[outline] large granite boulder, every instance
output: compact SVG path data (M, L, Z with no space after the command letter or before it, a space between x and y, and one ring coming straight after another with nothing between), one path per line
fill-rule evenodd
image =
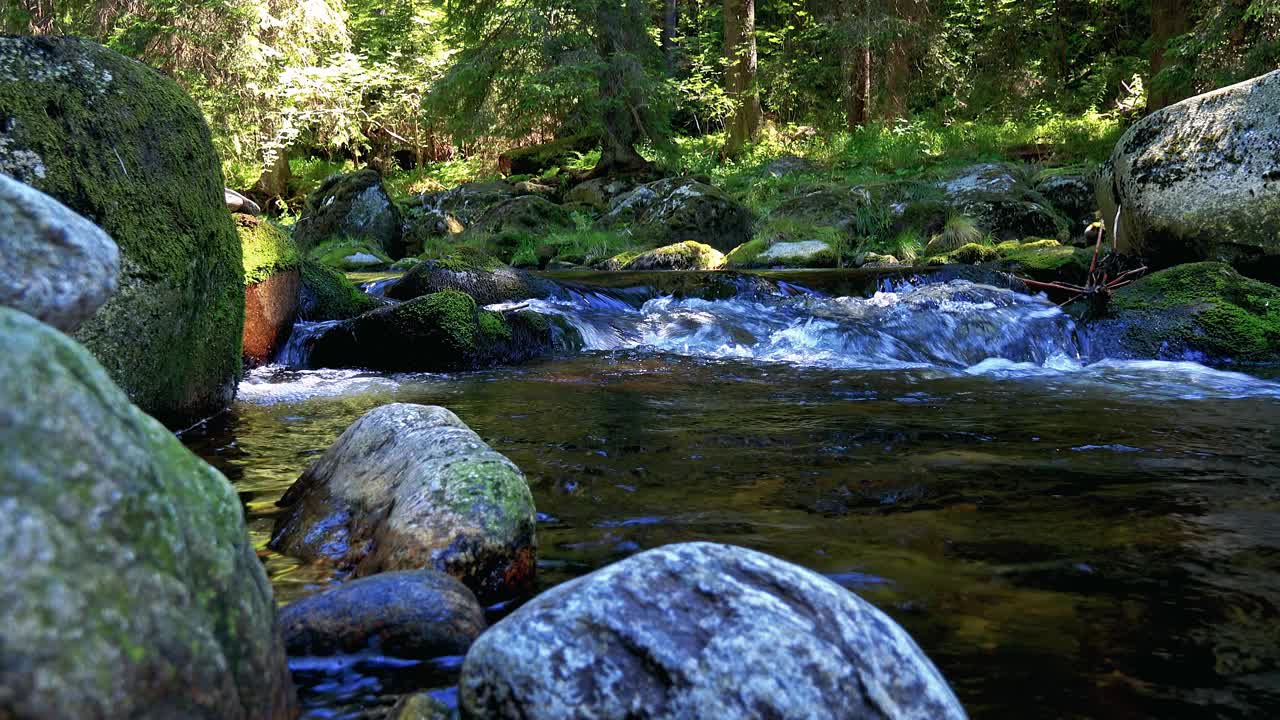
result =
M710 543L687 543L650 550L554 588L530 601L482 635L467 655L459 685L460 709L467 718L846 718L905 718L937 720L964 718L965 712L939 672L905 631L873 606L816 573L755 551Z
M368 168L353 173L331 177L307 198L303 213L295 227L295 240L304 253L328 241L343 239L366 240L395 260L404 255L400 211L390 197L378 171Z
M450 655L462 655L487 626L482 608L471 591L455 578L434 570L415 570L383 573L343 583L296 601L281 609L279 619L287 652L291 656L354 653L370 649L399 658L426 659Z
M722 252L727 252L750 239L754 220L753 213L722 190L692 178L669 178L643 185L614 200L609 211L598 221L601 226L629 229L634 235L656 245L668 245L690 240L706 244Z
M49 196L31 187L0 174L0 226L5 238L0 244L0 305L16 308L66 332L72 332L98 309L116 290L120 256L116 244L102 230Z
M386 296L398 300L408 300L444 290L455 290L468 294L480 305L486 305L547 297L558 291L555 283L527 272L512 268L478 250L464 246L455 249L439 258L423 261L415 265L402 277L386 289Z
M242 246L245 289L245 316L242 340L242 352L246 364L252 367L269 362L274 353L288 338L297 312L301 275L300 270L301 258L289 236L273 224L254 216L238 214L235 219Z
M244 299L240 242L224 202L222 170L201 111L180 87L156 71L84 39L39 37L0 37L0 171L47 193L104 230L118 245L122 259L118 291L76 331L76 335L138 406L167 423L177 424L221 410L233 397L241 372L241 338Z
M1244 272L1268 279L1280 279L1280 70L1258 78L1179 102L1156 112L1135 124L1123 135L1098 180L1098 199L1104 221L1112 225L1118 205L1123 209L1117 239L1122 252L1144 256L1155 268L1200 260L1226 261Z
M481 308L471 296L455 290L445 290L404 302L382 307L328 328L309 340L308 367L351 367L395 371L441 372L482 368L523 362L559 351L580 349L581 337L561 316L542 314L527 310L492 311Z
M293 716L294 699L269 583L248 535L237 493L222 475L193 455L164 427L136 407L83 347L25 314L0 307L0 489L0 547L5 548L0 581L0 716L16 718L118 718L285 719Z
M391 403L369 412L348 428L322 457L312 464L280 500L281 510L270 545L275 550L307 561L330 563L338 570L366 576L393 570L434 569L457 577L484 602L511 597L531 589L535 568L535 515L532 496L523 474L512 462L489 447L454 414L441 407Z

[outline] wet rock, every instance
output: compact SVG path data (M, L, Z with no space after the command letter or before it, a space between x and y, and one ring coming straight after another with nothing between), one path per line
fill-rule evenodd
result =
M376 251L395 259L404 256L400 211L389 196L377 171L367 168L353 173L331 177L308 197L301 217L295 226L294 237L299 247L306 252L328 241L350 239L368 241Z
M302 260L288 235L269 222L245 215L236 215L236 224L241 240L245 274L245 317L242 341L242 353L246 364L251 367L267 363L288 338L296 315L301 281L299 266Z
M228 210L233 213L237 213L252 216L257 216L261 214L261 209L255 202L238 192L224 187L224 201Z
M72 332L116 291L119 266L119 253L115 242L96 226L46 194L0 174L0 228L4 228L5 239L0 244L0 304L25 312L63 331Z
M484 602L515 596L530 589L535 569L535 516L532 497L522 472L510 461L490 448L456 416L445 408L393 403L370 411L349 427L320 459L310 466L279 502L283 507L270 544L273 549L312 562L325 562L361 577L393 570L434 569L457 577Z
M178 85L144 65L83 39L37 36L0 39L0 171L42 191L100 227L118 244L121 260L117 292L76 330L76 337L100 360L112 377L145 412L178 426L221 410L232 400L241 374L241 339L244 300L240 243L224 201L221 167L201 111Z
M227 479L189 452L168 430L132 404L83 346L23 313L0 307L0 457L0 542L6 560L0 567L0 669L0 714L16 718L129 718L150 717L282 719L293 717L293 693L275 617L271 588L247 532L240 501Z
M487 626L483 611L472 592L454 577L432 570L418 570L383 573L343 583L297 601L281 609L278 619L289 656L345 654L375 648L379 652L399 658L427 659L449 655L462 655Z
M577 332L560 317L516 309L500 312L481 309L471 296L454 290L445 290L401 303L382 307L330 328L312 340L309 367L357 367L393 371L441 372L482 368L505 364L515 364L561 352L581 348L582 341Z
M1152 274L1116 292L1111 299L1105 316L1090 323L1088 330L1093 353L1100 357L1208 361L1272 361L1280 359L1280 288L1244 277L1227 264L1204 262L1177 266Z
M955 177L938 183L937 187L945 194L947 204L953 212L961 213L974 219L981 230L999 240L1023 239L1027 237L1048 238L1066 241L1070 234L1066 220L1052 209L1047 199L1036 191L1025 175L1024 170L996 164L983 164L967 168Z
M361 291L340 272L313 260L303 260L300 266L301 286L298 301L298 314L300 318L312 321L337 320L348 320L380 306L379 302Z
M938 671L905 631L869 603L812 571L742 547L692 542L648 551L557 587L537 597L482 635L467 655L458 689L464 718L686 718L796 717L819 718L964 718L966 714Z
M707 245L692 241L687 241L644 252L627 261L622 269L638 271L671 270L716 270L724 265L725 257L721 252Z
M1131 127L1119 141L1097 188L1104 220L1111 224L1118 204L1123 208L1117 240L1123 252L1143 256L1156 268L1200 260L1226 261L1248 274L1269 279L1280 279L1280 165L1280 71L1186 100L1149 115Z
M655 245L666 245L691 240L704 243L724 253L750 239L754 218L749 210L720 189L691 178L669 178L644 185L616 199L610 210L598 223L604 227L625 227L638 237Z
M557 285L524 271L514 269L479 251L462 246L437 259L426 260L414 266L399 280L387 288L386 296L398 300L408 300L444 290L455 290L468 294L480 305L485 305L548 297L556 291Z

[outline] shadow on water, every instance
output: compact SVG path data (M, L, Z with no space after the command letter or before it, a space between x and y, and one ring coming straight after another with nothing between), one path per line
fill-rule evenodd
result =
M527 473L539 512L539 585L544 589L639 551L671 542L710 540L751 547L812 568L867 598L902 623L946 675L973 717L1262 717L1280 714L1280 436L1280 387L1268 381L1177 363L1101 363L1089 366L986 361L975 366L825 367L639 347L590 352L520 368L443 376L268 368L248 378L234 410L185 440L226 474L242 494L257 547L265 548L277 500L303 469L363 412L388 402L446 405ZM402 666L373 654L368 659L293 659L312 717L337 717L416 687L434 687L448 702L457 659ZM328 575L262 549L262 555L282 603L317 589Z

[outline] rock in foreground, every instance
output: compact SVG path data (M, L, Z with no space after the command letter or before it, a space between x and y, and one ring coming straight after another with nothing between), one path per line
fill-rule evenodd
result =
M0 716L18 718L119 718L280 719L293 717L293 693L275 617L272 591L246 531L240 501L225 477L190 453L163 426L136 408L85 350L69 338L23 314L0 307L0 484L0 543L6 560L0 567Z
M472 592L453 577L432 570L383 573L347 582L297 601L283 608L279 616L287 652L290 656L350 653L372 648L394 657L423 659L463 654L487 626L483 611Z
M0 244L0 305L16 308L61 330L71 332L90 316L115 292L120 259L117 246L102 230L42 192L0 174L0 225L6 237Z
M303 560L326 562L362 577L390 570L435 569L459 578L483 601L511 597L529 589L533 579L536 550L534 505L525 477L512 462L489 447L454 414L440 407L393 403L368 412L342 434L334 445L302 475L279 502L285 508L277 523L270 547Z
M466 657L458 694L464 718L912 718L942 720L966 717L964 711L936 668L903 629L865 601L813 572L754 551L710 543L688 543L651 550L559 586L535 598L481 636Z

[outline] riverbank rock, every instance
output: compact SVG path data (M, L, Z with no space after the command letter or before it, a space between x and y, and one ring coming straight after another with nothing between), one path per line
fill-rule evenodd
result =
M648 271L671 270L687 271L702 270L717 270L724 265L725 257L721 252L707 245L693 241L688 241L643 252L626 262L622 269L630 271Z
M691 178L668 178L643 185L615 200L610 210L598 223L603 227L621 227L630 229L633 234L654 245L667 245L690 240L704 243L722 252L727 252L750 239L754 218L749 210L720 189Z
M336 270L347 272L353 272L383 270L391 266L393 261L381 248L371 241L349 238L326 241L308 251L308 257Z
M98 309L116 291L119 266L119 253L115 242L96 226L46 194L0 174L0 228L4 228L5 240L0 243L0 305L15 308L63 331L72 332Z
M1224 263L1204 262L1177 266L1152 274L1116 292L1109 303L1107 315L1089 324L1090 345L1098 357L1208 361L1280 361L1280 288L1263 282L1246 278Z
M415 265L403 276L386 290L387 297L398 300L408 300L444 290L455 290L468 294L481 306L550 296L558 289L555 283L506 265L480 251L464 246L451 251L442 257L423 261Z
M512 462L489 447L454 414L441 407L391 403L369 412L348 428L321 458L310 466L279 502L284 509L277 521L270 547L307 561L326 562L360 576L405 569L434 569L457 577L484 602L512 597L530 589L535 571L535 516L532 496L522 473Z
M393 259L404 256L399 208L392 202L379 173L370 167L353 173L331 177L307 198L303 212L294 229L294 237L300 249L307 253L323 243L335 240L365 240L379 251Z
M504 175L539 175L548 170L558 167L579 154L586 153L599 146L599 137L593 133L583 133L556 139L549 142L507 150L501 153L498 158L498 170Z
M293 693L276 619L271 589L247 532L240 501L227 479L189 452L167 429L135 407L82 346L25 314L0 307L0 483L0 541L6 561L0 565L0 676L0 714L17 718L128 718L151 717L278 719L293 718Z
M1085 230L1095 219L1097 212L1097 204L1090 170L1082 168L1047 171L1042 173L1035 185L1035 191L1042 195L1057 212L1067 219L1070 240L1083 239Z
M354 367L393 371L447 372L513 364L581 347L581 337L561 317L520 310L497 312L481 309L471 296L455 290L445 290L401 303L382 307L327 329L311 342L309 367Z
M621 176L609 176L588 180L575 186L566 193L564 199L566 204L576 203L589 207L597 213L602 213L607 211L615 199L633 190L640 180L635 176L623 175Z
M1105 222L1112 224L1118 203L1123 209L1117 240L1122 252L1143 256L1154 268L1201 260L1224 261L1251 275L1273 280L1280 277L1280 164L1280 70L1255 79L1185 100L1149 115L1130 128L1119 141L1098 184L1098 199Z
M0 171L45 192L105 231L116 243L122 256L118 291L76 330L76 336L101 362L113 378L144 411L174 426L220 411L232 400L241 372L241 339L244 300L240 241L224 203L221 167L201 111L179 86L153 70L86 40L58 37L0 37Z
M781 203L768 214L771 221L786 220L818 227L833 228L848 234L856 234L858 218L872 202L870 194L866 189L857 186L849 188L816 186L802 188Z
M278 615L288 656L353 653L372 648L381 653L401 658L426 659L449 655L462 655L487 626L483 611L472 592L455 578L431 569L383 573L343 583L285 606Z
M300 265L300 275L301 285L298 302L298 314L301 319L312 321L347 320L379 307L379 301L360 290L341 272L313 260L303 260Z
M770 162L764 169L765 174L773 178L781 178L789 175L813 173L817 171L817 167L807 159L794 155L783 155Z
M935 186L945 194L945 201L952 211L973 218L983 233L992 235L998 240L1019 240L1029 237L1054 239L1065 242L1070 237L1070 230L1066 220L1053 209L1046 198L1035 190L1031 182L1009 166L994 164L983 164L967 168L955 177L940 182Z
M245 317L242 341L242 352L246 365L253 367L270 362L275 352L288 339L297 311L301 281L300 268L301 259L290 237L270 222L246 215L236 215L236 226L241 239L244 262L245 294Z
M468 235L481 234L491 236L490 245L512 252L525 237L541 237L553 231L573 228L573 221L568 212L558 205L536 195L522 195L492 206L477 218L467 229Z
M936 668L902 628L861 598L811 571L745 548L707 543L687 543L650 550L544 592L482 635L467 655L459 685L460 706L465 718L774 718L965 718L965 712Z

